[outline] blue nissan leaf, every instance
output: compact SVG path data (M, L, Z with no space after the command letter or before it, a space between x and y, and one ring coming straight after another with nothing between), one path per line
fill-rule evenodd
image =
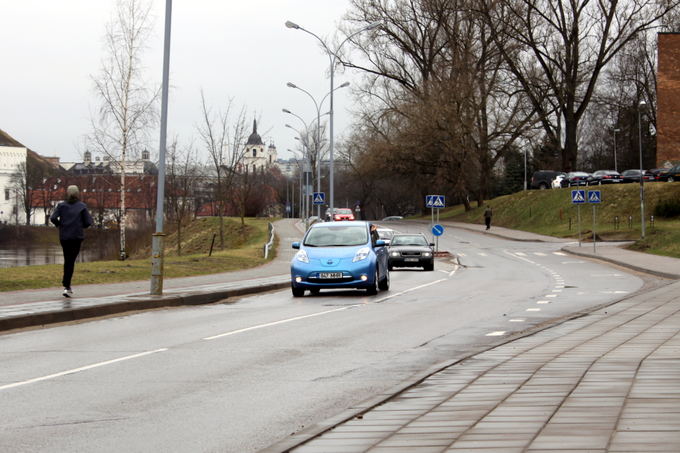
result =
M307 232L302 242L293 242L292 247L298 250L291 263L291 284L293 297L302 297L307 289L313 294L318 294L321 289L330 288L356 288L365 289L368 295L375 295L380 290L388 290L390 283L387 248L384 241L372 237L369 223L362 221L344 221L342 222L327 222L314 224Z

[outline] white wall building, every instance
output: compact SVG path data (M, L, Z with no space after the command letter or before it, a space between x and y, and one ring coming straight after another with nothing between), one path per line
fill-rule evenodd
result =
M17 193L11 183L12 175L16 173L22 163L25 164L27 160L27 148L0 129L0 223L25 223L25 215L22 209L18 208L20 204Z
M257 132L257 124L255 119L253 122L253 132L249 137L247 142L242 167L240 164L240 170L243 171L246 167L249 172L260 171L264 170L272 166L278 165L277 160L277 151L275 145L271 144L267 147L263 142L261 137Z

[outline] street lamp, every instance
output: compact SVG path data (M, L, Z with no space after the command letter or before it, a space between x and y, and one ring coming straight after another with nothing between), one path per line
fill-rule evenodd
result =
M640 176L640 201L641 223L641 239L645 239L645 221L644 198L644 172L643 165L642 142L641 119L641 113L642 109L646 107L646 102L643 100L639 102L638 117L639 146L639 154Z
M312 36L318 40L327 54L329 59L330 75L330 119L329 123L330 127L329 168L329 204L330 212L333 212L334 204L334 104L333 100L334 84L334 69L338 59L338 53L344 44L352 38L362 32L374 29L380 26L378 22L370 24L360 29L348 36L333 50L330 49L323 39L314 33L291 21L285 21L285 27L293 29L300 30Z
M614 132L614 169L617 173L618 172L617 161L617 133L621 131L620 130L619 128L615 128L613 132Z
M316 171L317 175L317 183L316 188L317 192L321 192L321 152L320 129L320 125L321 109L327 97L333 93L331 92L327 93L321 100L321 102L317 102L315 98L306 90L289 81L286 85L291 88L300 90L308 96L312 101L314 103L317 115L316 136L316 140L314 149L314 153L316 157L316 161L317 167ZM295 116L302 121L307 128L307 123L299 116L287 109L283 109L283 112ZM350 82L346 82L337 87L333 91L350 86ZM317 214L320 219L321 216L321 206L317 204Z
M305 228L307 225L307 220L309 216L309 205L310 205L308 188L309 186L309 175L310 171L309 154L309 147L306 140L303 137L300 131L288 124L285 124L285 127L289 128L296 132L299 135L294 137L294 139L299 140L303 147L303 151L305 148L307 152L303 152L304 170L304 214ZM303 194L301 191L301 196Z

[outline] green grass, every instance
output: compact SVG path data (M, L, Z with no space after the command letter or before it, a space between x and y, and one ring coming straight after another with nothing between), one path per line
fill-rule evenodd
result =
M262 247L266 241L268 219L246 219L246 226L242 229L239 219L225 219L225 249L220 251L217 238L212 256L208 256L212 234L218 232L218 218L204 218L197 220L187 227L182 256L176 254L176 234L171 234L166 239L166 257L164 261L164 276L168 278L201 275L251 268L264 263ZM150 279L151 262L149 257L140 257L121 261L101 261L86 263L77 263L73 280L74 285L115 283ZM62 273L62 265L41 265L33 266L6 268L0 269L0 291L46 288L60 285ZM274 257L276 253L270 253L269 260Z
M656 204L663 200L680 200L680 183L645 183L645 212L648 220L645 239L641 241L639 184L608 185L588 188L592 190L602 190L602 203L596 207L596 223L595 230L599 240L633 240L637 242L630 248L655 254L680 258L680 217L662 218L656 216L654 226L649 225L649 216L654 214ZM493 209L493 225L559 237L578 238L578 208L571 203L571 189L564 189L524 191L486 201ZM461 204L440 211L440 219L470 223L483 224L484 207L478 207L466 212ZM593 220L592 205L586 204L580 206L582 236L592 239ZM614 221L617 215L619 220L618 229ZM630 215L632 219L632 227L627 223ZM428 214L422 218L429 218Z

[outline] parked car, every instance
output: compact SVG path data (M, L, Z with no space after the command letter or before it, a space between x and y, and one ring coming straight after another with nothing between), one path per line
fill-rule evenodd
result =
M433 248L434 244L428 242L424 235L420 234L395 234L390 242L388 263L390 271L395 267L422 267L426 271L432 271L434 268L434 253Z
M372 244L370 232L370 223L363 221L350 221L348 222L332 222L318 223L311 226L305 235L302 242L293 242L292 247L298 251L291 262L291 288L294 297L303 297L306 289L317 295L322 288L356 288L365 289L368 295L375 295L380 290L388 290L390 285L387 248L381 239Z
M355 219L354 215L351 209L347 208L334 208L332 219L331 216L331 211L332 210L328 209L325 215L326 221L336 220L334 221L354 221Z
M392 238L395 234L395 230L387 228L383 228L379 227L376 230L378 234L379 238L385 242L385 245L389 246Z
M403 216L388 216L384 218L383 217L382 221L396 221L403 220Z
M563 172L548 170L540 170L533 173L530 183L530 189L547 189L552 187L552 181L559 175L564 175Z
M552 188L561 188L562 186L562 181L566 176L566 174L560 174L555 177L551 184Z
M576 171L577 172L571 172L567 173L565 177L561 183L562 187L580 186L584 186L588 184L588 179L590 178L590 174L588 173Z
M638 169L629 169L621 173L622 179L623 179L623 183L627 183L640 182L640 176L642 171ZM655 180L655 177L650 173L644 170L644 182L650 182Z
M680 181L680 165L676 165L668 169L663 169L663 171L659 172L658 176L658 180L663 181L671 182L675 182Z
M612 170L598 170L593 173L588 181L588 185L598 185L605 184L622 183L623 181L621 174L616 171Z

